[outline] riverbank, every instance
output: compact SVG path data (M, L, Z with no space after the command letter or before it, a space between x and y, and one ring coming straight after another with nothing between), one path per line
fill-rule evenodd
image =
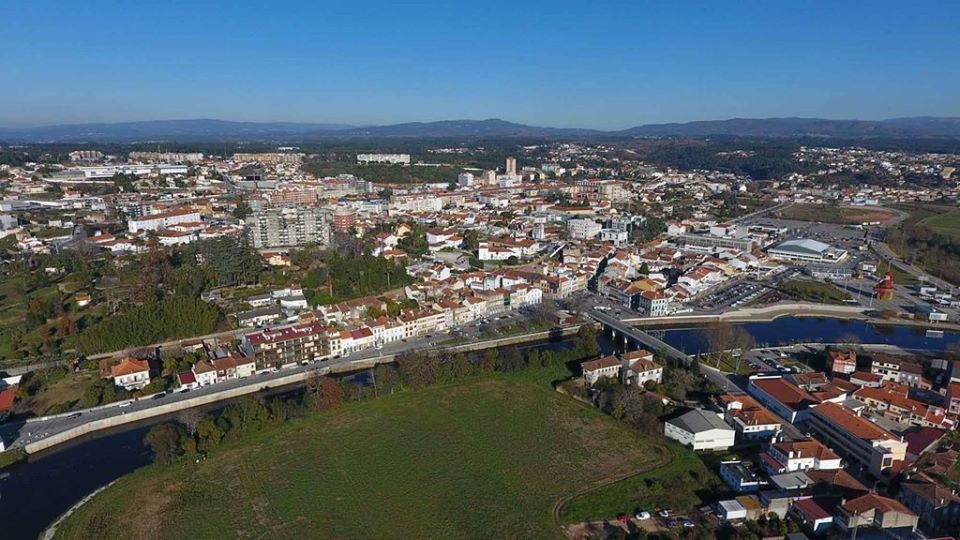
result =
M347 373L371 368L378 364L392 362L402 351L391 354L375 354L371 351L369 356L353 359L342 359L334 363L323 363L310 366L297 366L291 374L282 374L265 379L252 377L244 384L203 395L177 394L174 402L153 404L149 395L139 402L145 404L142 408L122 409L119 403L96 409L103 417L83 422L26 444L22 447L28 455L41 452L95 432L141 421L252 394L271 388L301 385L316 373L325 374ZM473 352L513 345L565 338L577 334L580 324L543 331L445 347L436 348L448 352ZM66 422L77 413L67 414L29 423L31 432L42 432L51 425L43 422ZM91 410L79 412L89 415Z

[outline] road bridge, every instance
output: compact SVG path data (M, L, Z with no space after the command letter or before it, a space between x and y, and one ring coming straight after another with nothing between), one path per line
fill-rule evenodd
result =
M615 317L599 311L590 312L590 317L597 321L604 329L608 329L613 333L615 342L622 337L628 349L631 342L641 345L652 351L662 353L670 360L686 367L690 367L694 359L689 355L658 338ZM744 394L743 390L724 373L716 368L701 364L700 371L704 376L724 392L735 394Z

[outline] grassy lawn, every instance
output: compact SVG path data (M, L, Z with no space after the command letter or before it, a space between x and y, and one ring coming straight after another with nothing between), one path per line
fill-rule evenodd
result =
M807 280L788 280L780 284L779 288L783 291L795 297L799 300L829 304L843 304L845 300L852 299L851 295L826 282Z
M694 452L675 443L668 443L672 458L668 465L632 477L574 498L559 511L563 522L575 522L589 520L608 519L624 512L633 512L637 509L653 510L659 508L668 508L682 513L693 508L704 498L710 499L709 493L721 486L720 478L709 470Z
M541 370L474 380L345 405L341 409L310 415L227 444L200 464L182 462L169 466L150 466L132 473L85 505L62 525L58 538L405 538L558 538L561 534L550 512L557 501L657 464L663 450L661 444L644 438L600 412L553 391L547 382L554 379L557 371ZM685 468L697 466L678 450L673 450L682 458L651 477L667 480L684 474ZM586 507L610 517L624 504L616 502L617 493L603 491L603 502L592 502ZM629 498L637 489L634 480L621 494Z

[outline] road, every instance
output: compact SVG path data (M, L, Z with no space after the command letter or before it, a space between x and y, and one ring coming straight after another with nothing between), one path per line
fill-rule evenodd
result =
M922 282L928 283L944 291L952 291L955 286L943 280L929 274L920 268L899 258L889 247L886 243L878 240L871 241L871 246L880 258L887 262L912 275Z
M8 449L19 448L36 441L92 421L121 415L157 406L252 385L258 385L263 388L270 387L271 381L292 375L322 368L341 368L346 371L351 364L362 365L369 360L381 357L387 357L412 350L430 349L447 336L429 337L424 336L388 344L378 351L374 349L352 354L348 357L328 360L306 365L298 365L272 372L259 374L243 379L237 379L183 392L171 392L159 398L147 396L137 401L125 401L63 415L46 420L39 420L26 423L8 422L0 426L0 436ZM130 404L121 407L124 402Z
M122 401L94 408L26 422L10 422L0 425L0 437L9 449L21 448L32 443L91 422L203 396L214 395L229 390L247 388L252 393L270 388L271 382L320 369L326 372L331 370L340 372L367 368L378 359L389 361L393 356L409 351L445 348L440 344L450 338L448 333L434 335L430 334L384 345L382 349L369 349L344 357L284 368L277 371L261 373L246 378L227 381L183 392L175 391L160 395L146 396L136 401ZM495 337L490 339L480 339L481 329L506 325L523 315L517 312L512 312L492 319L489 323L477 322L457 328L457 335L463 337L466 341L447 346L454 349L477 348L506 345L505 341L529 338L544 339L540 334L553 333L560 329L572 331L579 325ZM231 397L220 397L225 400Z

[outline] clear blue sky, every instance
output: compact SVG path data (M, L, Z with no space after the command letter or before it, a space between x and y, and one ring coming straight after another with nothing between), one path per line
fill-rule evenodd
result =
M917 115L960 116L960 1L715 1L469 1L417 2L391 1L269 1L201 2L0 0L0 125L15 126L62 123L187 118L368 124L493 117L531 124L568 127L621 128L647 123L740 117L791 116L874 119Z

